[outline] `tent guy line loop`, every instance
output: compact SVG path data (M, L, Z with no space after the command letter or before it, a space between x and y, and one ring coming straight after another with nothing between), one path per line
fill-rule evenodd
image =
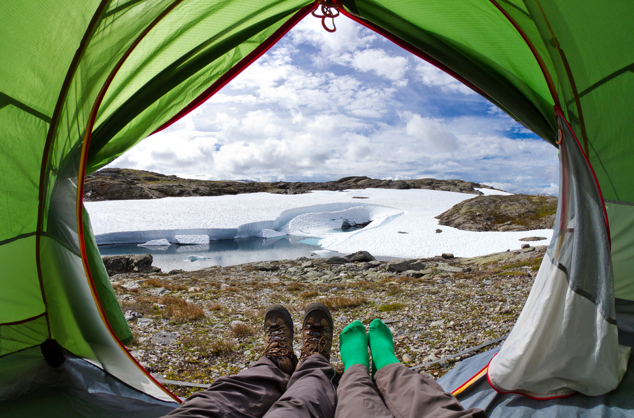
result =
M316 9L311 12L312 16L316 17L321 19L322 27L328 32L332 33L336 31L334 20L340 14L338 5L330 2L324 1L316 1L321 7L321 14L318 13ZM327 18L332 19L332 28L329 28L326 23Z
M465 350L459 352L449 356L433 361L421 364L417 366L410 367L411 370L416 370L421 368L430 366L435 364L440 363L445 361L471 352L476 351L487 346L500 342L504 340L508 337L508 333L507 335L501 337L493 340L488 341L475 347Z

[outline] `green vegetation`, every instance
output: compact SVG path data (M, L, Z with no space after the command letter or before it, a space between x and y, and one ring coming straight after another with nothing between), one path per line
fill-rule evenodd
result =
M381 312L390 312L397 311L403 309L406 305L402 303L391 303L383 305L382 305L378 307L378 311Z

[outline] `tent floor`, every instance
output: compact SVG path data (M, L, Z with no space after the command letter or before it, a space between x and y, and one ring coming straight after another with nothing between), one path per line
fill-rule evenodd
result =
M629 362L627 371L619 387L605 395L593 397L577 394L570 397L551 400L534 400L521 395L513 394L499 394L491 387L486 378L482 378L458 396L463 407L468 408L476 407L483 409L489 418L517 418L532 417L538 415L542 417L555 417L572 416L582 418L610 417L615 418L632 418L634 410L634 356L631 356ZM453 391L481 370L500 349L496 348L463 361L450 372L437 381L448 392Z
M0 415L4 418L48 417L73 418L111 418L115 417L138 418L153 418L167 414L178 405L174 402L166 402L158 400L129 386L114 378L92 363L65 353L66 360L59 368L52 368L44 361L39 345L0 358Z

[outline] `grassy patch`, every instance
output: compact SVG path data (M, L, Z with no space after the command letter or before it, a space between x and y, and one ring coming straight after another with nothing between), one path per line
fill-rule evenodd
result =
M320 293L316 290L310 290L300 294L300 297L304 299L307 299L315 297Z
M503 271L505 272L500 272L495 274L495 276L524 276L529 274L527 272L515 271Z
M164 288L171 291L182 290L188 290L188 287L184 285L174 285L166 281L156 278L151 278L142 282L141 286L145 287Z
M402 276L395 280L399 283L409 283L411 284L420 283L424 281L422 278L417 278L406 276Z
M217 356L233 352L235 348L232 342L224 340L214 339L216 340L211 340L207 348L207 352L216 356Z
M213 356L219 356L231 353L235 350L234 344L227 340L215 339L210 339L203 335L192 334L181 338L180 342L183 348L189 351L194 352L200 355L208 357Z
M256 330L252 327L246 324L242 323L237 324L231 328L232 334L236 337L241 338L245 337L250 336L256 333Z
M406 305L402 303L390 303L383 305L379 306L378 311L381 312L390 312L397 311L403 309Z
M211 305L207 308L210 311L218 311L222 309L222 305L218 303L215 303Z
M146 315L152 313L153 309L153 304L159 300L156 298L147 298L141 297L137 299L130 301L126 301L121 303L121 307L124 312L130 310Z
M170 296L161 298L161 303L166 306L163 312L163 316L177 323L181 323L205 317L204 316L204 311L200 308L193 304L189 303L182 299L175 297L168 297Z
M387 289L387 294L391 296L393 296L401 293L402 291L399 286L394 285L390 285Z
M305 286L302 284L297 282L293 282L288 285L286 289L289 291L298 291L304 289Z
M367 302L366 298L360 296L346 297L340 296L324 299L320 302L324 303L332 311L344 308L351 308L359 306Z
M357 282L350 283L347 287L351 288L370 289L374 289L378 287L379 287L379 283L374 282L370 281L355 281Z

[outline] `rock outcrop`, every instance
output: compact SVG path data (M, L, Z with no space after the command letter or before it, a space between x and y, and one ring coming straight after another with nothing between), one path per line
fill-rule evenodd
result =
M482 195L476 188L491 188L481 184L459 180L418 179L414 180L382 180L361 176L346 177L332 182L277 182L215 181L184 179L174 176L170 176L144 171L128 169L108 168L86 176L84 201L153 199L167 197L196 196L215 196L262 192L285 194L301 194L316 190L340 191L350 189L380 188L393 189L428 189Z
M143 254L141 255L104 256L102 259L109 275L112 276L116 274L133 273L150 273L161 272L160 268L152 266L153 258L151 254Z
M524 231L540 229L549 229L553 227L557 205L557 197L547 196L517 195L503 196L495 195L493 196L481 196L461 202L437 217L440 224L470 231Z

